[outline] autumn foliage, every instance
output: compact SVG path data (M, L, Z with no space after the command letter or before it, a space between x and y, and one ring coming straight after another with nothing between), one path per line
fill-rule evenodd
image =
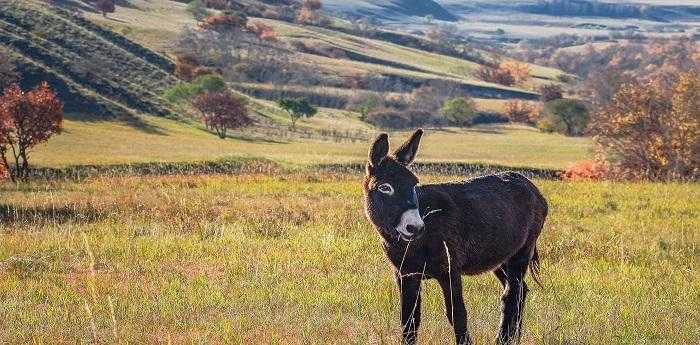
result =
M45 81L34 90L24 93L16 83L4 90L4 94L0 98L0 156L4 169L13 180L28 178L29 170L29 153L32 148L41 143L47 141L54 133L60 133L63 116L62 110L63 104Z
M697 180L700 175L700 79L696 71L681 74L670 88L664 87L665 82L656 77L646 82L636 82L624 84L613 97L611 104L594 115L591 129L594 134L594 139L607 159L614 173L620 177L653 180L684 179Z
M319 0L303 0L302 5L296 18L297 22L307 24L314 24L318 23L320 19L320 15L318 12L322 7L322 2Z
M241 13L235 12L222 12L224 13L210 15L205 18L199 23L199 27L204 30L209 30L219 32L221 33L233 30L239 30L247 27L247 16Z
M260 21L252 21L247 24L247 30L255 35L262 40L273 41L277 41L277 37L273 27L264 23Z
M193 107L199 111L202 115L203 122L207 128L215 131L220 138L226 138L228 130L244 127L251 125L253 121L248 114L247 103L246 99L237 96L227 91L222 92L213 92L205 93L196 97L192 102Z
M498 68L503 73L510 74L513 78L516 84L524 82L528 80L530 76L530 68L528 64L513 60L507 60L502 62L501 62Z
M505 111L506 116L511 122L522 123L528 123L526 124L534 123L537 112L537 110L534 105L530 102L525 101L521 100L511 100L506 103L506 113Z
M603 180L608 176L609 168L606 164L592 160L586 160L568 167L565 171L560 174L560 176L563 180L570 181L592 181Z

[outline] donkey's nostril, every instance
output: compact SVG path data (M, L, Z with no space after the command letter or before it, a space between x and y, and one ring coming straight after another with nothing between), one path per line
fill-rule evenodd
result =
M423 226L407 225L406 229L408 233L412 234L416 234L422 230Z

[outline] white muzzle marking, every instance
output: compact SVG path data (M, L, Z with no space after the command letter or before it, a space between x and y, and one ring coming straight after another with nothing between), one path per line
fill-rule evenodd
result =
M399 223L396 228L399 233L404 239L409 238L415 234L410 232L406 229L409 225L418 228L423 228L424 224L423 220L420 215L418 209L410 209L412 210L405 211L402 215Z

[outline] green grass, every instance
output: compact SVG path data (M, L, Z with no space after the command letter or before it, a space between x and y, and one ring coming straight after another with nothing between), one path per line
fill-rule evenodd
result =
M288 137L276 136L288 132L286 128L279 128L269 134L264 126L236 132L233 138L222 140L195 124L147 116L142 117L142 129L119 122L90 122L66 120L64 133L56 136L36 149L31 155L32 163L39 166L50 167L85 164L107 164L141 162L176 162L198 160L210 160L231 157L265 158L284 163L303 165L322 163L337 163L360 162L366 159L369 141L378 133L356 118L357 115L323 109L317 117L299 122L302 127L312 131L318 131L329 128L352 133L359 131L367 137L353 142L301 138L294 135ZM562 168L590 157L591 142L589 138L574 138L542 133L532 128L514 125L492 125L461 129L428 130L421 149L421 158L427 161L442 161L498 164L515 167ZM409 136L406 132L391 133L392 142L397 145ZM278 113L276 121L286 121L283 114Z
M292 175L200 176L98 178L81 182L50 182L25 185L0 184L2 221L0 232L0 343L82 342L133 343L171 342L180 343L282 343L287 344L366 343L397 343L399 334L398 295L387 259L383 255L378 237L366 222L361 206L360 176L297 174ZM545 288L533 287L526 307L524 344L692 344L700 340L700 280L698 276L700 247L700 204L688 201L700 198L699 184L651 184L536 181L550 202L550 214L539 242ZM472 334L478 344L493 343L498 321L500 286L492 275L465 278L464 290ZM453 336L442 310L442 297L435 282L425 284L421 343L449 343ZM422 182L443 181L447 177L424 177Z

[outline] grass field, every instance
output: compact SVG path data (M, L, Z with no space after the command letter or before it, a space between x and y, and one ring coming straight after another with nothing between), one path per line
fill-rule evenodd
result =
M0 343L83 343L95 341L109 343L225 343L325 344L329 343L388 344L399 341L398 293L376 235L363 217L359 176L299 173L290 175L192 176L99 178L77 182L36 182L31 185L0 184L0 302ZM537 180L551 206L550 216L540 239L544 288L533 287L525 318L524 344L696 344L700 338L700 276L700 232L700 204L688 201L700 199L699 184L573 183ZM498 320L500 287L494 276L465 278L465 293L472 333L478 343L492 343ZM453 336L442 310L442 298L436 283L426 283L421 343L449 343ZM425 177L422 182L449 180L450 177Z
M366 158L368 142L377 132L355 118L338 119L342 112L323 110L321 115L299 123L310 130L320 130L325 127L353 133L358 130L368 137L354 142L298 138L293 136L286 139L268 136L258 128L235 133L233 138L222 140L194 124L154 117L143 117L141 128L118 122L89 122L66 119L64 133L53 137L48 143L41 146L31 155L32 163L44 167L60 167L69 165L130 163L139 162L175 162L240 157L271 159L284 164L305 165L320 163L339 163L360 162ZM563 169L572 164L590 157L592 145L589 138L573 138L560 135L541 133L533 128L515 125L488 125L464 129L442 129L428 130L421 154L423 161L435 161L502 164L507 166ZM408 133L391 133L394 141L406 140Z

